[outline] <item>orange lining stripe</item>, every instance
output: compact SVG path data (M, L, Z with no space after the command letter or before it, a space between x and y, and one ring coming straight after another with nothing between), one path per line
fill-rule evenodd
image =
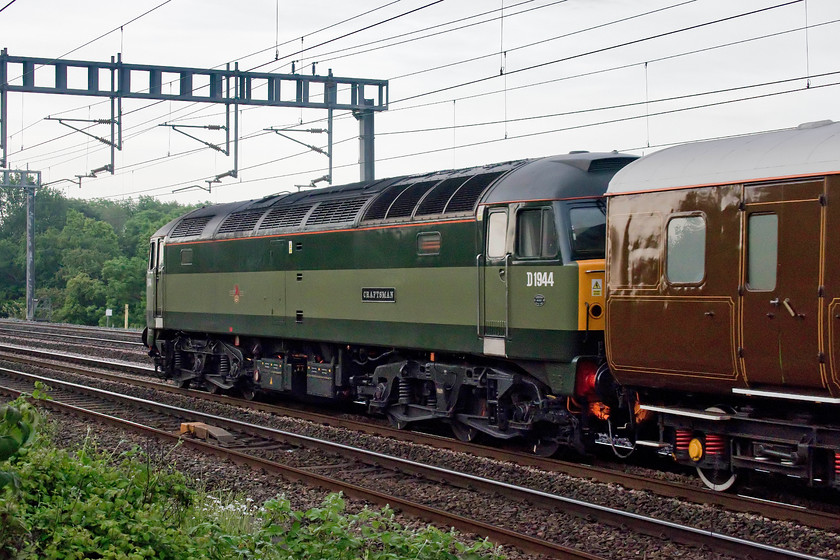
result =
M308 232L302 232L245 237L239 237L220 239L211 239L182 242L170 241L166 246L175 245L185 245L222 242L243 240L293 237L307 235L361 231L366 231L390 229L410 227L425 227L446 224L475 223L476 219L465 219L463 220L458 220L404 224L400 224L384 226L377 226L362 228L351 228L332 230L327 230Z
M702 184L667 187L656 189L640 190L615 193L606 192L604 196L609 197L637 194L671 191L706 187L727 186L746 185L757 182L774 181L793 179L798 179L822 177L830 175L839 175L840 171L828 172L796 175L772 177L747 179L742 181L730 181Z
M514 200L493 202L481 203L477 206L486 206L508 204L536 202L568 201L579 200L596 200L604 197L606 195L589 195L591 196L586 196L562 198L531 199L523 200Z

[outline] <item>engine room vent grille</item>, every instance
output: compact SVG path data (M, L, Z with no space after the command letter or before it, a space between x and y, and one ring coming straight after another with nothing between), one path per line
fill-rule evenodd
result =
M399 194L389 208L386 218L408 217L412 215L415 207L420 199L439 181L434 180L432 181L423 181L413 184Z
M474 210L477 201L488 185L505 172L492 172L474 176L457 190L451 198L444 211L447 214L470 211Z
M358 198L323 202L317 206L307 220L307 225L343 223L352 222L369 197L362 197Z
M407 187L404 183L399 185L393 185L382 191L369 207L364 216L364 220L377 220L385 218L388 209L398 195Z
M263 214L262 210L258 211L247 211L230 214L224 221L218 229L218 233L225 233L247 231L251 231Z
M416 215L422 215L441 214L452 195L469 177L461 176L459 177L449 178L439 183L423 200L416 211Z
M281 207L273 208L266 216L260 225L259 230L293 227L299 226L306 215L312 206L310 205L303 206Z
M634 158L622 157L615 158L608 158L593 160L590 164L588 171L591 172L616 172L634 160Z
M180 221L175 227L170 235L171 238L186 237L196 236L201 234L204 228L211 218L211 216L203 216L205 217L187 218Z

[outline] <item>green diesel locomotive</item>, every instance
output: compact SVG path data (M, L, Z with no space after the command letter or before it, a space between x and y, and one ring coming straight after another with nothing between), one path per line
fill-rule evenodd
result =
M305 398L354 400L401 426L417 421L438 420L450 423L456 436L469 441L482 432L498 438L531 437L537 453L552 453L562 444L582 449L589 417L596 418L603 407L596 396L598 356L603 357L605 205L602 197L612 176L635 157L614 153L579 153L337 186L200 208L162 227L151 240L147 285L147 330L144 338L162 374L185 386L191 384L216 390L236 390L250 398L258 392L278 391Z

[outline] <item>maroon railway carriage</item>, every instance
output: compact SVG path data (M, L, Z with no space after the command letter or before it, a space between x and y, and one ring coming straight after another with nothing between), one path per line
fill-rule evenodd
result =
M609 366L617 382L638 394L638 419L647 411L659 413L660 439L645 442L671 452L679 462L695 466L708 486L722 490L732 485L739 470L762 470L805 479L810 483L840 486L840 123L821 121L793 129L683 145L656 152L626 166L610 182L608 212L606 347Z

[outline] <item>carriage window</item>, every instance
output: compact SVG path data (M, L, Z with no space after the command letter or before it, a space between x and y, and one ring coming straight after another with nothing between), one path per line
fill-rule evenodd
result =
M517 256L528 258L550 258L556 255L558 242L553 213L548 207L540 209L529 209L519 212L517 216Z
M182 249L180 252L181 265L187 266L193 264L193 249Z
M773 290L776 284L778 242L778 216L774 214L754 214L749 216L747 230L747 287L751 290Z
M605 253L606 223L605 210L603 206L580 206L569 209L570 227L570 240L573 261L590 258L603 258Z
M502 258L505 254L505 245L507 225L507 216L506 212L494 212L489 215L487 230L487 258Z
M667 234L667 261L666 272L669 283L697 283L703 280L705 273L705 250L706 228L704 218L700 216L673 217L668 223Z

